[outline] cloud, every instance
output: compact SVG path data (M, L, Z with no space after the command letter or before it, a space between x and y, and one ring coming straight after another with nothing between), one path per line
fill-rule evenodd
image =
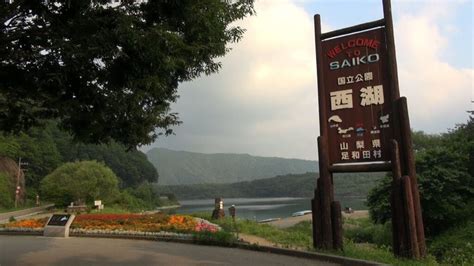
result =
M473 68L457 68L446 61L443 57L452 45L453 41L450 37L450 29L455 27L449 23L449 18L454 15L455 7L452 2L448 5L440 3L436 5L431 5L415 15L407 14L400 16L395 25L396 40L400 86L401 94L407 96L412 124L415 129L430 132L445 132L448 127L453 127L457 123L464 122L468 119L466 111L472 108L473 77ZM469 54L469 51L458 51Z
M157 145L176 149L191 150L206 152L228 152L249 153L258 155L307 158L316 159L317 114L316 75L312 17L302 8L289 1L256 1L257 16L251 17L239 23L247 30L242 41L232 47L233 49L222 61L223 67L219 73L180 85L179 89L181 96L173 109L180 113L183 124L176 129L176 137L159 139Z
M153 145L173 149L212 153L217 152L249 153L256 155L311 159L317 159L316 137L319 135L313 24L312 16L303 7L306 1L274 0L256 1L257 15L239 23L247 30L242 41L233 46L233 50L222 60L223 67L218 74L203 77L180 85L179 92L181 96L172 108L179 113L183 124L175 129L176 136L161 138ZM401 94L408 97L409 109L413 128L430 132L444 132L448 128L467 119L466 110L472 108L473 68L457 68L447 62L442 55L453 43L449 36L457 27L450 22L462 0L447 4L440 2L435 5L418 4L416 9L411 8L412 1L403 1L395 14L395 29ZM331 25L322 24L323 32L330 30Z

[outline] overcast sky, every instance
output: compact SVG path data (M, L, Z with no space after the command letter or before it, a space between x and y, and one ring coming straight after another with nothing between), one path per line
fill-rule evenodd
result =
M223 66L219 73L181 84L179 88L180 99L172 107L174 112L178 112L183 124L174 128L176 135L160 138L150 146L142 148L146 151L152 147L164 147L170 149L209 153L248 153L253 155L308 159L317 159L316 139L319 134L313 22L313 15L318 13L322 16L323 32L379 19L383 17L381 0L256 0L255 8L257 15L239 22L247 30L242 41L232 46L233 50L222 60ZM467 110L473 110L474 91L473 50L473 1L441 0L436 1L392 0L400 87L401 95L407 96L412 128L431 133L440 133L468 120Z

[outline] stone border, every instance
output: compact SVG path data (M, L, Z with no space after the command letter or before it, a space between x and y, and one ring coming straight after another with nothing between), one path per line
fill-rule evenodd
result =
M193 235L189 234L166 232L158 232L116 231L95 230L71 229L70 233L70 237L110 238L117 239L130 239L156 241L172 242L190 244L211 245L227 247L231 247L261 252L265 252L277 254L317 260L350 266L367 266L386 265L380 263L369 261L328 254L314 252L293 250L291 249L263 246L239 242L235 243L227 244L215 241L200 241L199 239L195 239ZM41 236L43 235L43 229L36 229L14 228L10 229L0 228L0 235Z

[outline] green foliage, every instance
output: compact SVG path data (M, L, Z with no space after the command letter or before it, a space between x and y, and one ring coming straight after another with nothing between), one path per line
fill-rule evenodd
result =
M124 146L113 141L107 144L102 144L98 145L75 142L71 136L57 127L55 123L49 123L47 129L54 138L56 146L64 162L72 162L78 160L94 160L103 162L114 171L114 172L120 179L122 188L129 187L135 187L144 182L158 182L158 173L152 164L147 160L146 155L135 148L128 149Z
M390 222L383 224L373 224L369 219L365 218L359 219L346 219L345 222L350 224L350 226L345 226L344 233L344 237L346 237L351 241L355 243L371 243L376 245L380 247L390 247L392 244L392 237L391 224Z
M2 155L16 160L21 157L23 162L29 163L23 168L27 168L27 174L25 174L26 186L31 189L37 189L41 179L55 169L61 162L61 156L57 150L52 137L49 133L35 128L30 130L26 133L21 133L17 136L7 135L9 136L0 136L0 155Z
M0 173L0 208L8 209L13 207L14 206L14 202L15 192L14 194L15 186L7 175Z
M369 214L372 220L376 223L384 223L391 220L391 208L390 204L389 199L391 192L392 176L389 174L379 181L376 186L373 187L369 192L367 198L367 205L369 209Z
M416 164L425 229L428 236L435 236L452 227L472 219L474 211L474 177L473 173L474 157L474 122L472 118L466 124L460 125L448 133L438 136L426 136L421 133L416 133L414 140L420 142L413 145L417 147L416 158ZM390 206L388 202L391 181L389 176L369 193L368 203L372 219L376 222L387 222L390 218Z
M437 257L441 263L451 265L474 265L474 219L464 224L452 228L434 238L429 247L430 253Z
M11 4L0 4L0 129L17 132L38 124L44 119L58 119L62 128L69 130L76 139L91 143L107 142L111 139L130 147L152 142L157 136L160 128L169 135L171 126L179 123L176 114L170 112L170 104L176 100L178 83L195 79L202 74L215 73L222 65L216 60L229 52L228 44L239 41L245 31L233 22L253 14L253 0L223 1L219 0L197 1L145 1L138 5L133 1L122 1L120 7L108 7L103 0L60 0L55 1L15 1Z
M125 190L120 192L118 196L115 200L114 203L115 204L130 211L140 211L144 210L148 208L150 204L148 204L141 199L137 198L130 193L129 190Z
M197 232L193 233L194 240L196 243L209 245L230 246L235 246L238 240L232 233L226 231L222 231L214 232L202 231L204 232Z
M399 258L395 257L390 249L384 244L378 245L367 243L359 243L347 238L344 239L344 251L313 250L312 241L312 227L311 222L307 221L299 223L291 227L284 229L280 229L267 224L262 224L251 221L237 219L237 232L261 237L270 241L280 246L290 248L302 248L307 250L333 254L358 259L362 259L391 265L412 266L438 265L434 257L429 255L428 257L420 261ZM235 228L230 217L223 219L215 220L211 221L220 225L226 232L236 232ZM350 219L345 221L353 226L371 227L371 222L367 219ZM206 213L195 214L195 216L210 220L210 214ZM386 231L386 227L379 227ZM371 237L376 237L373 233ZM345 228L349 227L346 224Z
M358 259L373 261L381 263L390 265L409 266L434 266L439 265L436 261L434 257L429 255L426 259L420 260L413 260L394 257L393 252L386 246L379 247L375 245L371 244L366 244L356 243L348 239L344 239L344 250L342 251L329 252L321 250L317 250L320 252L325 252L347 257Z
M108 168L104 164L93 161L81 161L83 162L68 163L64 164L55 170L41 181L41 191L45 198L52 201L59 206L65 206L71 202L80 200L90 205L94 200L101 199L105 204L110 203L115 199L118 193L118 179L114 173Z
M42 178L51 172L63 162L72 162L80 160L94 160L103 162L114 171L114 172L120 179L120 185L122 188L139 186L142 182L156 182L158 179L158 174L155 168L147 159L145 154L135 149L128 150L125 146L113 142L99 145L75 143L71 136L57 127L56 123L50 121L45 128L32 128L26 133L22 133L16 136L8 135L0 135L0 155L6 156L15 160L21 156L23 162L27 162L28 166L23 166L28 170L25 174L27 190L31 195L35 196Z

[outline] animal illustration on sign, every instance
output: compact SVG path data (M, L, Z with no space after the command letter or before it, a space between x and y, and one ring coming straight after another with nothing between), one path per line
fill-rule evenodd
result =
M341 134L346 134L350 131L354 130L354 128L352 127L350 127L346 129L338 128L338 133Z
M341 123L342 121L342 120L338 115L335 115L331 116L328 120L328 122L332 122Z
M380 120L382 124L385 124L389 122L389 114L387 114L383 116L380 116Z

